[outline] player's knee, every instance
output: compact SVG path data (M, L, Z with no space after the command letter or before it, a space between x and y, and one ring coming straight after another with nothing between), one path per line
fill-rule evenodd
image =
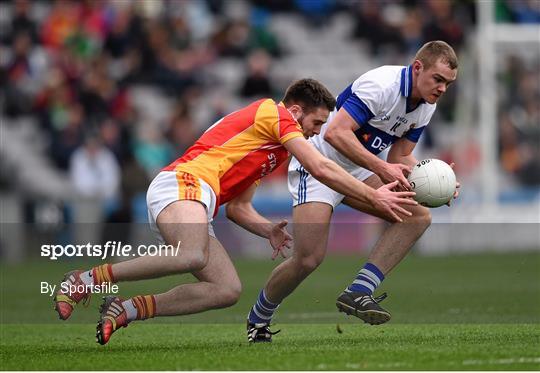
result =
M426 229L431 225L431 221L432 219L430 210L428 208L421 206L416 206L412 211L413 215L412 216L407 218L406 221L422 227Z
M311 256L304 257L299 260L299 269L301 273L308 274L312 272L322 263L323 258L324 257L315 255L311 255Z
M430 211L427 207L420 206L419 212L416 217L418 222L423 226L427 227L426 228L430 226L432 221L432 216Z
M205 268L208 263L209 256L208 255L208 251L206 250L203 250L199 251L193 252L189 255L188 259L190 264L190 267L191 271L199 271Z
M220 298L220 307L228 307L232 306L237 303L240 297L242 291L242 287L239 280L236 282L232 283L222 286L221 285Z

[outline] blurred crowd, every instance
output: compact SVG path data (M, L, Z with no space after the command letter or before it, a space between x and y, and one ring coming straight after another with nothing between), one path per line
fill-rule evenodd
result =
M260 0L244 1L249 12L239 16L227 10L237 1L215 0L77 0L42 1L14 0L9 4L10 13L1 30L0 77L3 100L2 116L9 117L31 116L36 119L47 140L47 154L55 166L69 175L79 195L103 199L109 215L128 222L132 217L134 200L143 203L147 185L158 170L180 155L212 122L198 123L193 109L200 98L218 90L220 82L213 81L212 66L221 59L235 59L247 67L235 93L239 97L250 99L267 96L279 98L283 88L272 79L271 63L295 51L287 50L268 24L276 13L294 13L302 15L307 27L324 27L325 20L338 12L350 14L355 24L350 40L365 40L372 56L391 53L409 56L428 40L443 39L460 51L468 33L475 23L475 5L473 1L422 0L385 1L281 0ZM509 63L505 83L509 90L501 114L501 160L506 171L525 175L522 182L530 183L528 167L540 158L527 144L530 129L538 131L538 86L531 83L538 74L538 68L531 70L514 61ZM133 99L134 88L142 86L151 87L173 100L172 109L163 115L163 122L148 124ZM498 16L516 22L538 22L538 2L522 0L502 1L498 0ZM449 120L454 117L455 88L441 104L441 114ZM217 104L209 118L216 120L231 108Z
M501 169L511 178L513 183L536 188L540 185L540 46L538 43L535 47L535 58L531 60L525 59L521 56L514 54L507 57L499 68L499 85L498 118L499 130L498 135L499 143L498 151ZM540 2L533 0L496 0L496 18L498 22L506 22L526 24L540 24Z
M30 116L36 119L47 140L48 155L56 167L68 174L77 193L84 197L103 200L109 215L128 215L134 198L141 200L152 177L164 166L183 153L210 123L196 125L192 116L192 108L196 99L216 86L208 80L207 68L220 58L227 57L249 60L245 80L238 94L246 97L273 96L275 92L266 73L271 58L278 58L281 53L276 37L266 29L267 13L253 11L250 19L229 19L221 15L224 1L220 0L183 1L65 0L35 2L28 0L15 0L10 5L10 16L3 34L0 62L4 115L9 118ZM133 101L133 89L138 86L153 87L162 95L173 100L172 110L164 115L163 123L147 124ZM215 119L226 113L216 110Z
M528 186L540 186L540 55L531 63L527 63L522 59L514 55L507 58L499 77L500 93L498 109L499 129L499 155L501 168L509 175L513 176L518 183Z

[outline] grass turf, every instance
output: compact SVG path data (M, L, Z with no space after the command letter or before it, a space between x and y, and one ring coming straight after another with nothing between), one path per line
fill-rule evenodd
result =
M68 262L36 262L14 267L2 266L1 318L1 370L206 370L483 370L540 370L540 255L515 253L438 257L408 257L389 277L382 287L390 296L384 303L394 316L387 325L371 327L335 311L334 299L351 279L362 262L358 259L331 257L282 305L275 320L282 330L271 345L248 345L245 341L245 316L274 262L241 260L236 262L244 287L244 293L239 303L233 307L192 316L160 319L135 324L116 333L108 346L98 346L94 341L97 300L93 299L91 309L78 308L69 322L56 321L49 296L39 294L39 281L57 282L65 270L88 264ZM120 292L122 296L161 291L190 280L185 275L121 285Z
M2 342L3 358L2 369L47 370L268 370L447 370L508 370L539 369L540 355L538 348L540 328L536 325L452 325L446 324L388 325L382 328L353 325L342 326L343 334L337 334L335 324L292 324L284 326L285 330L270 344L249 345L242 339L244 331L241 325L227 324L186 324L173 327L163 324L153 325L145 324L119 331L110 345L98 346L85 337L93 333L93 325L56 326L39 324L20 326L9 325L5 331L10 337Z

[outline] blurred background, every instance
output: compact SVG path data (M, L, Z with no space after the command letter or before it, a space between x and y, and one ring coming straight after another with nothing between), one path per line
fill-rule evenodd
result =
M441 39L454 46L460 61L458 80L444 96L415 153L418 159L433 157L456 162L456 172L462 185L461 195L454 205L433 210L434 224L417 245L418 253L471 252L481 250L540 250L540 2L536 0L457 1L441 0L362 1L346 0L128 0L46 1L15 0L0 3L0 193L2 234L0 238L0 258L12 262L39 256L39 243L102 242L112 238L126 242L148 239L145 193L150 182L160 169L181 155L216 119L261 97L280 99L292 80L309 76L323 82L335 95L368 70L384 64L408 65L418 48L427 41ZM381 229L381 222L341 206L335 213L330 252L368 252ZM255 199L256 208L272 218L291 215L291 199L286 188L286 167L282 167L262 182ZM218 236L233 255L268 255L267 244L243 232L220 215L216 222Z

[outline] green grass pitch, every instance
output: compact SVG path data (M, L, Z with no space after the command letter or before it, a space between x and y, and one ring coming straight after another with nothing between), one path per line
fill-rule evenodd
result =
M540 370L540 253L531 253L462 255L439 257L410 256L388 276L381 290L390 294L383 304L394 315L390 323L379 326L369 326L336 311L334 301L341 290L349 283L363 261L361 258L331 257L282 305L277 314L274 329L282 329L271 344L248 345L245 336L245 316L275 262L236 260L244 290L241 300L233 307L190 316L158 319L133 324L117 332L107 346L98 346L94 341L95 324L100 298L94 297L89 308L79 307L68 322L57 321L50 297L38 294L40 281L58 282L65 270L88 265L74 262L33 262L18 266L1 266L1 316L0 369L7 370ZM120 295L125 296L163 291L179 283L191 281L190 276L173 276L158 280L121 284Z

